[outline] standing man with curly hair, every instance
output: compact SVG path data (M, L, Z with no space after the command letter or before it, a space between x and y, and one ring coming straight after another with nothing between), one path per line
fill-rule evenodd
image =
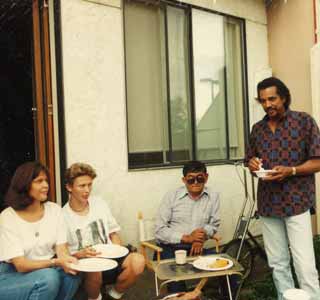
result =
M290 110L291 96L288 88L282 81L274 77L270 77L260 82L257 87L258 101L266 113L265 117L253 126L246 155L246 163L252 173L262 167L267 170L271 169L274 173L269 173L265 178L259 179L258 188L258 211L261 217L264 242L269 264L273 271L273 277L277 290L279 300L283 299L283 293L288 289L294 288L294 283L290 266L290 248L300 288L308 292L312 300L320 300L320 293L318 275L315 264L315 259L312 236L310 210L315 204L315 173L320 170L320 136L318 127L313 118L306 113Z

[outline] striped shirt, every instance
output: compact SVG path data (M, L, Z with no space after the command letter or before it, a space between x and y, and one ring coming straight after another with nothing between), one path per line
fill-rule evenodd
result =
M185 186L178 189L168 192L164 197L159 208L156 222L155 235L157 242L168 244L176 244L181 242L181 239L184 234L191 234L192 231L198 228L204 228L208 236L213 236L217 231L220 224L219 208L220 204L219 199L219 194L210 190L209 188L205 187L199 199L195 200L190 197Z

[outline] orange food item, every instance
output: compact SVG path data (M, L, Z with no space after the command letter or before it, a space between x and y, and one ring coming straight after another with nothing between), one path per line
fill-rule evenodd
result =
M207 266L210 268L221 268L226 267L229 263L229 261L224 259L219 259L219 258L217 259L212 263Z

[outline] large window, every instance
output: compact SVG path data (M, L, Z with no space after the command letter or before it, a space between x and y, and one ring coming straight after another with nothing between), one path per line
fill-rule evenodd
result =
M241 159L244 153L245 127L245 95L243 39L243 21L239 19L220 15L186 6L175 6L157 1L153 4L130 0L125 2L125 46L126 62L129 168L175 165L191 159L198 159L211 162Z

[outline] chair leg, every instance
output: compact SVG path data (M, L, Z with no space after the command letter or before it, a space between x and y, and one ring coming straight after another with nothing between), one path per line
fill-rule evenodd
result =
M154 274L155 281L156 291L156 296L159 296L159 290L157 277L155 272Z
M230 284L229 275L226 275L227 282L229 295L230 300L233 300L231 288Z

